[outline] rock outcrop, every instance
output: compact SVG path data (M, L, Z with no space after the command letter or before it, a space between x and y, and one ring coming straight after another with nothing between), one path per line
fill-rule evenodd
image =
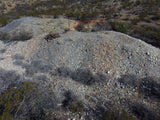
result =
M88 32L81 32L73 31L63 32L68 26L68 20L64 19L46 19L45 24L42 19L36 18L21 18L23 19L16 20L1 29L0 30L12 36L16 34L20 36L21 32L31 32L33 37L28 40L21 40L7 43L3 41L0 41L0 67L7 71L12 70L16 71L19 75L24 77L26 80L30 80L38 82L41 81L50 91L51 89L53 93L57 98L57 104L63 104L65 98L64 93L69 90L76 98L84 104L87 109L92 108L96 110L97 106L101 106L107 108L108 103L123 107L128 105L131 102L139 102L143 101L146 106L150 105L150 107L155 109L158 113L159 109L157 105L160 105L160 103L155 101L160 99L160 49L154 47L140 40L118 32L110 31ZM53 32L59 33L60 37L47 41L44 39L45 35L52 31ZM70 25L74 26L74 21L70 21ZM141 94L141 89L145 92ZM3 76L1 74L1 82Z

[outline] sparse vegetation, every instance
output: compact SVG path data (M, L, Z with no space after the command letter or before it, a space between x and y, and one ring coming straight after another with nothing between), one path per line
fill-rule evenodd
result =
M158 113L155 113L153 109L150 108L150 109L145 105L141 103L132 103L131 105L131 109L132 111L137 117L138 118L141 120L159 120L159 118L157 114Z
M73 113L78 112L82 112L83 108L83 104L81 103L73 103L70 105L70 109Z
M75 27L76 30L82 32L86 31L85 30L84 24L81 23Z
M116 110L112 111L114 110L109 110L105 111L105 114L104 112L102 120L137 120L136 117L135 117L128 112L123 109L124 110Z
M45 111L46 110L49 108L45 101L50 102L50 106L51 108L51 103L46 95L47 95L47 93L43 93L42 95L42 89L45 90L37 83L29 81L24 81L26 82L21 82L17 83L17 82L11 85L6 89L0 92L0 120L19 120L23 119L36 120L49 120L49 119Z
M0 99L0 120L7 120L5 119L9 120L13 119L16 120L16 118L18 114L17 114L20 110L22 106L21 106L24 102L27 99L32 95L31 93L33 92L36 87L36 83L28 82L23 83L19 88L12 87L7 90L1 92Z
M32 38L32 33L31 32L23 31L19 32L21 33L15 33L11 35L5 32L1 32L0 30L0 40L2 40L6 42L13 41L23 41L28 40Z
M5 32L1 32L0 30L0 40L9 40L10 38L9 34Z
M124 33L127 33L129 31L130 27L130 25L126 23L122 22L114 21L115 22L111 22L111 23L113 30Z
M159 37L160 31L160 29L159 29L155 27L145 26L141 26L143 27L135 27L134 26L132 35L136 35L143 40L155 46L159 47L160 45L160 40L159 42L160 38L160 35Z
M6 17L0 17L0 26L4 26L11 21L10 20L10 19Z
M32 38L32 33L24 30L24 31L19 32L21 33L16 33L11 36L9 40L12 41L23 41L28 40Z
M115 0L111 2L109 1L103 0L85 1L83 0L78 2L74 0L65 0L61 1L57 0L42 0L38 1L36 0L31 2L27 1L23 3L19 4L17 4L15 8L7 12L4 16L3 11L1 14L0 23L3 27L5 25L13 19L16 19L24 16L28 16L41 17L44 15L46 16L50 16L56 18L62 15L65 17L72 19L78 20L82 20L87 21L87 20L96 19L103 16L105 18L109 21L112 19L113 21L112 26L113 30L129 34L133 30L128 28L130 28L130 26L137 27L137 26L141 28L142 27L138 24L141 22L153 24L157 26L158 29L160 27L155 23L153 22L159 20L159 8L160 4L159 0L134 0L136 1L128 0L121 0L119 1ZM159 42L156 40L160 38L156 36L158 32L157 32L150 30L144 33L144 29L138 29L138 31L134 30L136 34L135 36L141 36L141 38L148 36L149 41L153 40L154 44L151 45L153 45L158 44L157 46L159 47ZM82 25L78 26L77 27L78 31L86 31L88 30L82 29ZM126 18L122 17L125 16L120 12L123 11L127 12L127 14ZM5 10L6 9L3 2L1 3ZM130 19L130 16L135 16L135 17ZM6 16L13 16L11 17L5 17Z

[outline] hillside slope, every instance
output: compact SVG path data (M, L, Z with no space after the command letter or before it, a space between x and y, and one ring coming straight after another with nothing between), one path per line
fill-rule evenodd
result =
M5 33L13 38L8 44L8 42L0 41L0 60L1 74L0 79L1 85L1 89L6 89L12 81L12 77L8 77L4 80L3 78L12 70L21 77L18 78L19 81L32 81L40 83L47 88L47 91L51 91L51 96L54 96L55 107L54 109L61 107L66 109L64 111L58 109L57 111L61 111L62 117L55 110L56 116L53 112L55 118L60 118L65 119L72 118L79 119L80 115L84 119L102 119L102 115L109 105L117 106L117 108L124 109L130 112L138 118L143 120L143 115L137 113L130 107L136 105L142 105L147 106L148 111L147 115L145 114L145 119L151 120L153 118L158 120L157 116L160 111L159 108L160 103L158 102L160 98L160 49L154 47L140 40L121 33L112 31L90 32L81 32L73 31L63 32L66 27L68 27L68 19L46 19L46 23L43 24L43 19L33 18L23 18L14 21L6 26L0 28L1 33ZM70 106L77 101L83 104L83 112L80 114L72 114L72 117L67 116L66 112L68 112L68 106ZM22 36L22 32L32 33L32 36L27 40L21 39L23 40L14 41L15 37L11 35ZM60 37L46 41L43 37L51 31L58 32ZM138 108L136 108L139 113L145 111L142 106L142 111L138 111ZM152 114L151 110L155 110L155 114ZM75 21L70 21L72 26ZM66 97L66 93L69 97ZM6 81L11 81L7 83Z

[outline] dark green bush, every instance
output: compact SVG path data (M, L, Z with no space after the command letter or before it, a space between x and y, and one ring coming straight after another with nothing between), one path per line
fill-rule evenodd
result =
M9 24L7 23L11 20L8 18L4 17L0 17L0 25L2 26L6 26L4 25Z
M135 2L135 6L140 5L142 3L140 2L142 1L138 0Z
M126 33L129 31L130 27L131 26L127 23L115 21L113 22L111 22L112 29L119 32Z
M12 33L11 35L7 34L9 33L3 32L0 31L0 40L7 41L23 41L31 39L33 35L31 34L33 33L24 30L19 33Z
M5 32L1 32L0 30L0 40L9 40L10 38L9 34Z
M75 27L76 30L81 32L85 32L86 31L85 27L83 23L81 23Z
M47 116L47 114L45 110L49 109L49 107L53 107L49 98L51 96L48 96L48 92L44 92L44 88L38 83L27 81L23 82L19 82L13 83L6 89L0 92L0 120L23 120L21 119L28 120L49 120L49 116ZM52 101L53 103L53 100Z
M33 35L32 34L31 32L23 30L24 31L22 31L19 33L12 34L12 37L11 35L9 41L23 41L31 39Z
M160 29L154 27L144 26L142 27L135 27L134 29L135 33L137 33L144 37L151 39L158 42L160 39Z
M132 4L133 6L133 2L130 0L121 0L122 2L121 1L122 7L122 8L126 8L131 7Z
M136 115L138 119L143 120L159 120L159 116L157 114L153 109L148 107L145 105L141 103L132 103L131 105L131 109L132 113Z
M76 112L82 112L83 108L83 104L79 103L72 103L70 106L70 110L75 113Z
M136 120L136 117L135 117L126 111L124 110L113 110L115 111L111 110L109 110L105 111L105 113L103 115L102 120Z
M22 84L20 88L16 88L14 87L10 88L7 90L2 92L0 96L0 120L9 120L13 119L15 120L16 115L17 117L17 113L21 108L21 106L26 98L30 96L31 96L32 91L35 89L36 83L28 82L26 82Z

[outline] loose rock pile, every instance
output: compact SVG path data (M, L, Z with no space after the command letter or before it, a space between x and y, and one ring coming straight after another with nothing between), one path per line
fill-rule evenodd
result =
M60 26L57 25L60 21L52 19L47 25L53 27L57 30L56 33L49 33L46 37L41 30L38 30L44 26L40 23L42 19L32 19L26 18L28 23L20 22L18 26L18 20L11 23L7 26L14 26L17 22L16 29L21 29L21 25L30 26L30 24L34 24L33 28L28 28L33 30L34 36L29 40L21 42L21 40L15 44L4 44L1 40L0 46L0 50L5 49L3 53L0 54L0 67L6 70L13 70L15 71L26 80L41 82L54 97L56 102L56 106L58 109L63 107L68 110L71 106L75 106L80 103L83 104L83 112L79 112L79 116L83 118L87 117L95 119L100 119L102 113L111 105L115 106L119 108L129 109L131 103L143 103L151 109L153 108L158 114L160 103L156 101L160 95L160 50L138 39L133 38L124 34L111 31L107 31L95 32L77 32L77 31L60 32L60 30L64 31L66 27L66 23L61 22ZM14 30L6 26L6 27L0 29L10 33ZM61 110L61 113L66 116L71 114ZM50 41L45 41L50 39L55 39ZM46 40L42 39L44 35ZM55 112L54 114L60 114ZM23 18L24 22L25 18Z

